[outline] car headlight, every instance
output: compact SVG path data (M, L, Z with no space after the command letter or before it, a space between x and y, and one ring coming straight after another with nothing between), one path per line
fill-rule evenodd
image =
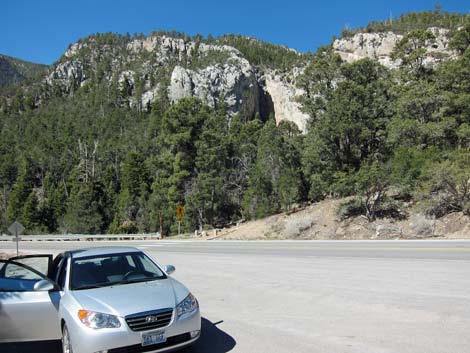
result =
M113 315L96 312L85 310L78 310L78 316L81 322L86 326L93 329L112 328L119 328L121 325L118 317Z
M190 314L194 312L198 307L198 303L195 297L190 293L189 293L187 297L176 306L176 311L178 318L180 318L188 314Z

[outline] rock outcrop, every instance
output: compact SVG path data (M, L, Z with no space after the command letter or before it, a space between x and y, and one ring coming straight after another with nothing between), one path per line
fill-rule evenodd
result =
M120 92L126 92L130 97L125 102L134 107L139 101L143 110L149 107L162 89L167 94L170 101L175 102L186 97L198 97L212 107L218 106L223 99L230 113L234 114L239 112L252 117L258 113L266 118L271 111L264 103L270 100L263 96L266 92L261 85L257 69L249 63L237 49L224 45L214 45L160 35L153 35L132 40L120 46L104 45L96 45L94 38L79 42L69 47L63 58L43 81L48 85L59 87L66 93L70 93L74 88L84 85L92 75L86 73L102 66L103 58L107 58L108 71L103 73L110 83L116 76ZM137 81L144 89L135 97ZM163 86L165 72L169 83ZM82 62L85 56L86 63Z
M395 68L399 65L391 59L391 54L396 44L404 37L389 31L384 33L359 33L350 38L346 38L338 39L333 42L333 48L341 57L345 62L353 62L364 58L368 58L376 60L388 67Z
M73 61L68 61L57 64L54 69L43 81L49 86L59 87L63 92L68 94L74 89L78 87L83 85L86 81L88 77L84 69L83 63L79 60L71 60Z
M170 101L175 102L186 97L198 97L210 106L216 107L223 102L231 114L241 113L245 116L253 117L258 114L265 119L271 114L275 116L277 123L286 120L294 122L304 132L308 116L302 112L295 98L302 94L293 83L300 70L296 68L282 75L268 69L263 70L253 65L235 48L225 45L213 45L160 35L152 35L113 45L107 44L98 45L95 38L91 37L71 45L62 58L44 80L45 85L59 87L65 94L69 94L75 89L86 84L90 79L94 79L97 71L102 70L101 75L110 82L117 82L119 91L127 96L121 103L133 106L139 105L144 110L150 107L159 94L167 94ZM141 88L138 94L136 88L139 83Z
M304 93L296 88L295 82L302 69L294 67L280 73L266 67L256 66L249 62L238 49L225 45L217 45L161 34L154 34L147 37L130 38L118 37L107 38L91 37L71 45L59 62L55 65L43 82L47 85L54 87L54 93L58 88L66 94L70 94L76 89L99 77L108 81L110 85L117 82L119 90L125 97L119 102L144 109L148 109L159 95L166 95L171 102L176 102L186 97L198 97L212 107L217 107L223 102L231 114L241 113L245 116L253 117L257 114L266 119L270 114L274 114L277 124L285 120L293 122L305 133L308 119L308 115L302 112L297 98ZM334 40L333 47L344 61L351 62L364 58L371 58L390 68L397 68L401 62L392 60L391 55L396 45L404 36L390 32L382 33L359 33L349 38ZM440 28L429 28L436 38L427 44L426 65L435 65L445 58L451 57L453 53L448 47L448 30Z
M265 76L265 88L273 103L273 109L277 125L282 121L290 121L295 123L302 132L306 132L306 127L309 116L301 111L300 105L297 101L298 97L305 93L297 88L296 88L294 84L290 83L282 76L269 71ZM296 74L291 73L293 77Z
M178 65L172 71L168 93L170 100L174 102L186 97L198 97L210 106L215 107L219 104L222 98L231 113L244 112L251 116L262 111L260 104L260 96L261 92L255 70L247 60L237 55L233 55L223 63L219 63L196 70L189 69Z
M341 57L345 62L353 62L365 58L376 60L386 67L394 69L399 68L400 62L392 60L391 56L392 52L396 45L404 36L391 32L382 32L380 33L358 33L349 38L336 39L333 43L333 48ZM434 34L435 40L430 41L426 47L427 53L424 63L426 65L435 65L441 62L443 58L453 57L454 54L448 47L449 38L448 37L449 30L435 27L432 27L427 30Z

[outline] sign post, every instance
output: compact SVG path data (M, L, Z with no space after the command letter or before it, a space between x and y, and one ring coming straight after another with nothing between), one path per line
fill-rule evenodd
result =
M176 213L178 221L178 236L180 235L181 231L181 223L183 219L183 216L185 212L184 206L180 203L176 208Z
M19 254L19 242L20 240L19 235L26 229L20 223L15 220L10 226L8 229L11 234L15 236L16 245L16 249L17 257Z

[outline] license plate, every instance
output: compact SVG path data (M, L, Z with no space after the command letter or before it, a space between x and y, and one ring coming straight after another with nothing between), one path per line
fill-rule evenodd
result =
M153 332L147 333L143 333L142 336L142 346L146 346L161 343L166 342L166 338L164 335L164 331L155 331Z

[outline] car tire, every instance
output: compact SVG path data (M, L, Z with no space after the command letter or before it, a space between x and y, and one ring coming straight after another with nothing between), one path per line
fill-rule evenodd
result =
M69 332L65 323L62 329L62 352L65 353L73 353Z

